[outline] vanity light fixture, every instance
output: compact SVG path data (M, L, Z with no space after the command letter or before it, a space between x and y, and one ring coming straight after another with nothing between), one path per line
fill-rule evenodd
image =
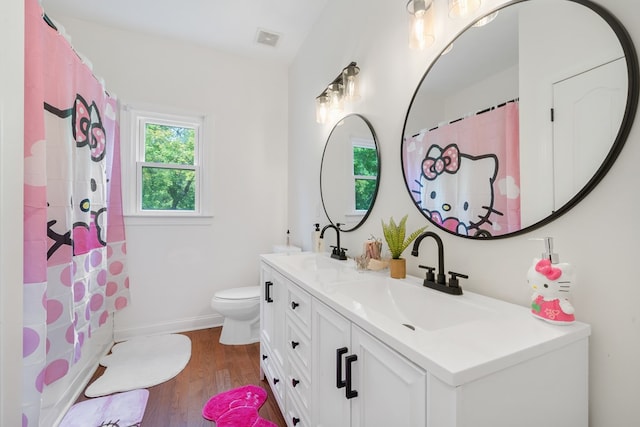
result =
M435 41L434 28L434 9L433 0L409 0L407 4L407 10L411 16L410 25L410 34L409 45L411 49L417 49L421 50L432 45Z
M452 18L463 18L471 14L477 10L481 4L481 0L448 0L449 10L449 16Z
M343 69L340 73L325 89L320 95L316 97L316 121L321 124L325 124L330 118L336 118L343 113L345 102L352 102L359 99L359 68L355 62L351 62L348 66Z

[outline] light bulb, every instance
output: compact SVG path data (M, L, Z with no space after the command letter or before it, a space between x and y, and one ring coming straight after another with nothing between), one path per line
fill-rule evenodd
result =
M481 0L449 0L449 16L452 18L462 18L467 16L478 10L481 4Z
M473 26L474 27L481 27L493 21L497 16L499 12L497 11L496 11L478 20Z
M433 15L433 1L415 0L411 0L407 5L407 9L411 15L410 32L410 39L409 44L411 49L423 49L433 44L435 40L434 34Z
M359 89L359 73L360 69L356 65L355 63L352 63L343 70L342 74L344 97L348 102L355 101L360 98Z
M317 123L322 124L326 124L329 114L329 97L324 93L316 98L316 119Z

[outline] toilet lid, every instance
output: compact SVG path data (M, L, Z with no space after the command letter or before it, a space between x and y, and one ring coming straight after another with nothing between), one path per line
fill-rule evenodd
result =
M260 294L260 286L248 286L246 287L241 287L222 290L215 293L215 297L221 299L235 300L242 299L255 299L259 298Z

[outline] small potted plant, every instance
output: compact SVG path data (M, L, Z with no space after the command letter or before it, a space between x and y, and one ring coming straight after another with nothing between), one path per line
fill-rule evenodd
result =
M397 225L392 217L387 225L382 219L383 233L391 254L391 258L389 265L391 278L402 278L406 277L406 260L401 258L403 251L428 227L425 226L415 231L405 238L406 234L406 222L409 215L405 215Z

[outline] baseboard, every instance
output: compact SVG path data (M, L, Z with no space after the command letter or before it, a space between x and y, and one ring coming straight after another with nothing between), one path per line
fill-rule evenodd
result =
M125 341L132 338L142 336L148 336L171 333L177 333L220 326L223 324L224 317L219 314L214 314L210 315L182 319L178 319L174 321L155 324L132 328L114 329L114 338L115 342Z
M75 375L71 370L68 375L73 379L68 383L60 386L55 392L55 394L60 393L56 403L52 406L45 409L41 414L40 425L50 425L54 427L58 426L67 412L76 401L87 385L98 367L101 359L108 354L114 342L110 339L83 361L81 368L80 364L74 365L79 367ZM49 387L56 386L55 383ZM60 390L63 386L65 390Z

